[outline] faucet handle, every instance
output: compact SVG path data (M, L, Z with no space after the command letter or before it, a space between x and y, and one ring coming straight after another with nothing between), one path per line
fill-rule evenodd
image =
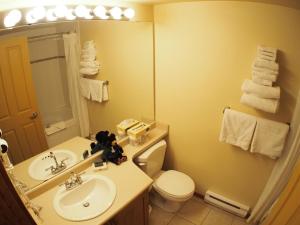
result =
M51 171L55 168L51 165L50 167L45 169L45 171L51 170Z

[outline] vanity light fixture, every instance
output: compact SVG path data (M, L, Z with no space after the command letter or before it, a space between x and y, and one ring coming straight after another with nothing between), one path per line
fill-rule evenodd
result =
M84 17L88 16L89 12L89 10L86 6L82 5L78 5L78 7L77 5L74 11L76 16L80 18L86 18Z
M37 22L38 20L34 15L34 10L31 10L27 12L26 17L26 21L28 24L32 24Z
M93 11L94 15L100 18L100 19L104 19L105 20L109 18L109 16L107 14L108 11L107 10L104 6L100 5L98 5Z
M14 26L19 22L20 22L21 18L22 18L22 14L20 10L15 9L11 11L5 16L4 21L4 25L6 28L10 28Z
M64 5L57 5L54 10L54 13L57 18L61 18L65 17L68 13L68 8Z
M96 6L92 8L86 6L81 4L76 6L73 5L68 7L60 3L59 5L52 7L37 6L27 11L26 9L15 9L8 12L4 19L3 23L5 28L11 28L15 26L19 23L26 24L33 24L39 22L43 22L47 21L51 22L59 20L75 20L77 17L81 19L92 19L95 17L102 20L112 19L117 20L122 20L120 19L128 20L132 19L135 15L135 11L131 8L109 7L105 7L101 5ZM25 13L25 19L22 19L23 13Z
M39 7L34 7L36 8L32 9L32 14L33 18L35 18L37 20L43 19L46 15L46 9L42 6L37 6Z
M110 12L109 10L111 17L112 15L112 18L116 20L120 20L122 17L122 9L118 7L112 7L114 8L110 9Z
M52 22L52 21L56 21L57 19L57 17L53 14L55 13L55 9L48 9L46 15L46 17L47 21Z
M73 9L68 9L68 10L65 17L67 20L75 20L76 18L76 17L73 13Z
M131 8L127 8L126 11L125 9L123 13L126 18L131 19L135 16L135 11Z

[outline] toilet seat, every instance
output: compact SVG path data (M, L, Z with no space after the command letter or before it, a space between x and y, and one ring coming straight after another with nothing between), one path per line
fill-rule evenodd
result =
M195 185L193 181L190 177L183 173L178 171L173 170L169 170L161 174L154 182L153 186L156 191L160 194L167 199L175 201L185 201L189 199L193 194L195 189Z

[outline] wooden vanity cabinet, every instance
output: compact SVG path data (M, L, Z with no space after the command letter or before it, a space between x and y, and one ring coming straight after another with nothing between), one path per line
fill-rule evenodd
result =
M148 190L144 192L132 201L127 207L122 210L113 218L107 223L104 225L148 225L148 217L149 213L148 208L149 201L148 194Z

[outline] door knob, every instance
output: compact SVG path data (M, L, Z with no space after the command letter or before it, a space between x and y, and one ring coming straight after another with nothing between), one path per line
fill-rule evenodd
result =
M30 119L32 119L32 120L38 117L38 113L37 112L33 112L31 116L30 115Z

